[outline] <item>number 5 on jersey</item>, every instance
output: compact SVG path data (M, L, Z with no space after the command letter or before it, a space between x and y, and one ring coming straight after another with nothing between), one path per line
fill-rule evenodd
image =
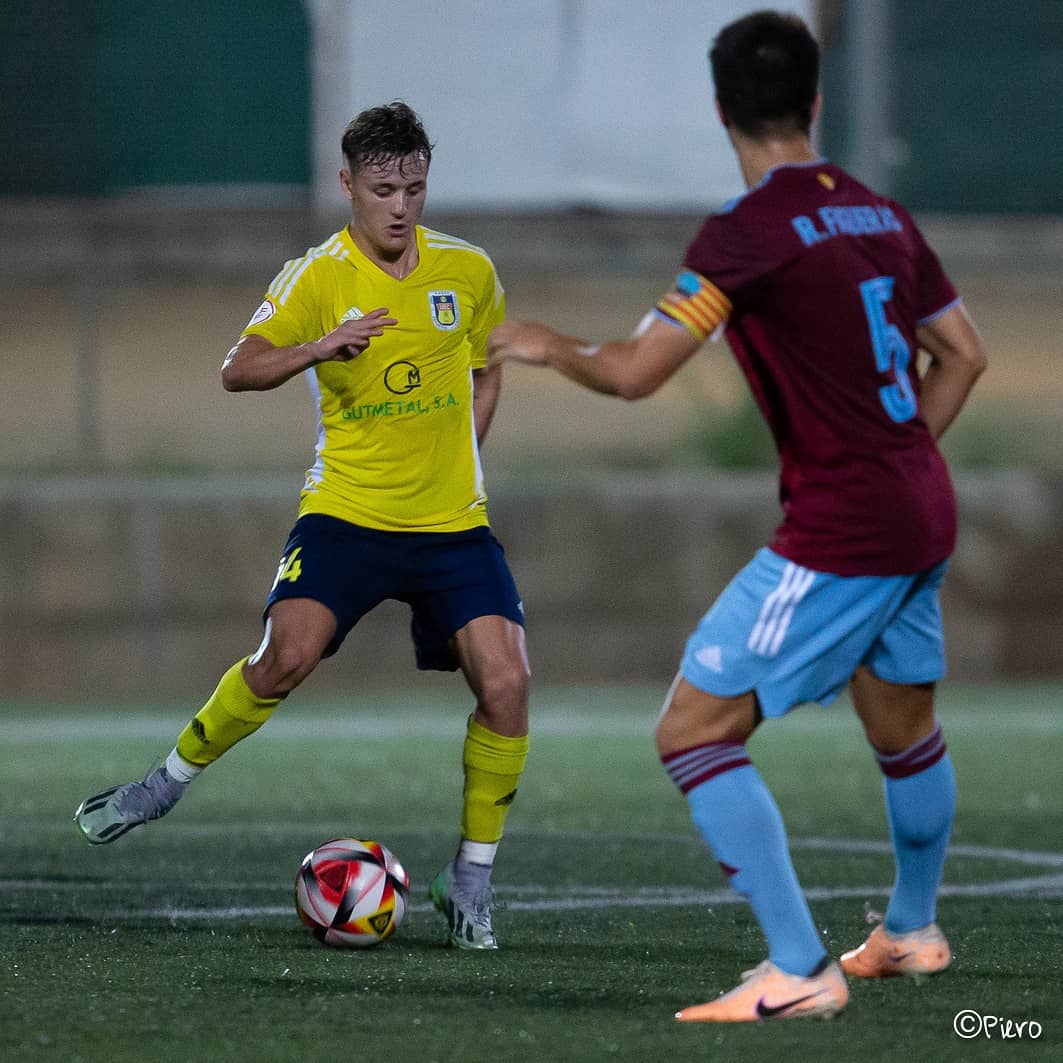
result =
M301 561L299 556L301 552L301 547L296 547L291 553L281 558L272 590L277 587L280 582L287 580L293 582L297 581L301 574Z
M880 275L859 285L865 313L868 321L872 346L878 371L891 376L894 382L879 389L879 398L888 416L898 424L911 419L917 414L917 399L908 374L911 351L899 328L887 319L884 307L893 297L894 277Z

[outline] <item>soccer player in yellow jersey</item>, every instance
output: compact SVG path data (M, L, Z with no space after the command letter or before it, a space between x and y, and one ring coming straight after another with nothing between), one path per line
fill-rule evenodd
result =
M490 876L495 853L528 753L528 674L521 603L502 551L488 526L478 448L490 424L500 388L499 370L486 368L486 337L504 318L504 292L484 250L421 225L432 147L416 114L400 101L361 112L343 132L341 185L351 205L351 222L329 239L283 267L222 366L226 391L271 390L303 372L318 406L316 460L307 474L296 520L266 601L264 638L255 653L235 663L185 729L165 763L142 779L85 799L74 816L88 842L106 843L170 810L193 779L235 743L255 731L323 658L334 653L358 620L386 598L409 604L418 668L461 670L476 700L465 737L461 839L456 856L433 881L429 895L447 918L449 941L464 948L494 949Z

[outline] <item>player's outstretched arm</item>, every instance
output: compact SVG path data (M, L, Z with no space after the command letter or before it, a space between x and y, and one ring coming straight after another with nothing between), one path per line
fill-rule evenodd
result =
M493 330L489 342L490 364L497 365L506 360L550 366L588 389L629 400L643 398L656 392L700 346L700 342L686 329L648 314L631 339L593 345L584 340L562 334L544 325L529 322L507 321Z
M923 379L920 399L920 414L935 439L940 438L959 412L978 378L986 370L988 358L980 337L962 304L953 307L917 330L917 341L930 356L931 360Z
M243 337L226 355L221 372L223 387L228 391L269 390L277 387L312 365L331 360L349 361L367 348L372 338L382 335L384 329L397 323L396 319L389 317L386 308L371 311L358 319L344 322L316 341L290 346L276 346L262 336L250 335Z

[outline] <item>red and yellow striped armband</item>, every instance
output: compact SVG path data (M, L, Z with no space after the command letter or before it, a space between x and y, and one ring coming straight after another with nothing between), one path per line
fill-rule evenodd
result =
M678 274L674 289L659 299L656 307L658 311L682 325L700 341L704 341L729 317L733 305L723 292L708 280L692 270L684 269Z

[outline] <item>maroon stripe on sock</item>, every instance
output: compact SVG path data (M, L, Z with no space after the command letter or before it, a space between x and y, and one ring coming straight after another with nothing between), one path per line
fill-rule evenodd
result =
M926 770L942 759L946 752L946 745L939 725L932 733L906 750L896 754L886 754L876 751L876 758L883 774L890 778L905 778Z
M751 763L746 753L744 744L735 742L716 742L688 748L661 756L661 760L671 779L684 795L696 787L719 775Z

